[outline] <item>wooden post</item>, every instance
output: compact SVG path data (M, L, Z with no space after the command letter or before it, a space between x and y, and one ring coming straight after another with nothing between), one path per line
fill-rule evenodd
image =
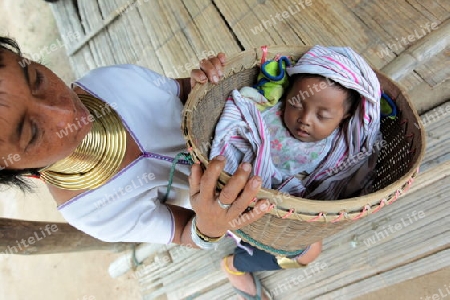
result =
M402 52L399 56L382 68L382 72L391 78L395 81L400 80L412 72L416 68L443 50L450 45L450 19L440 24L436 30L430 33L418 41L408 49Z
M54 223L0 218L0 254L21 254L25 255L34 254L43 254L73 252L96 250L112 250L117 252L132 248L135 243L111 243L103 242L88 235L66 223Z

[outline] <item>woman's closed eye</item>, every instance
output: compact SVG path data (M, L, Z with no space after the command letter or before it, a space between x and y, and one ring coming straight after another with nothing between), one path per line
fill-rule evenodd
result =
M35 68L34 80L32 84L32 93L34 94L38 94L41 89L43 84L44 78L43 74L36 69Z
M34 122L30 122L30 139L25 149L25 151L27 151L29 147L33 146L37 141L39 136L39 131L37 126Z

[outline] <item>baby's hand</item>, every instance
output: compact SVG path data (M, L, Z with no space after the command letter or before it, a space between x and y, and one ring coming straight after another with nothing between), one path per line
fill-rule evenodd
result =
M191 88L193 88L197 82L200 83L206 83L208 80L213 83L218 83L220 78L223 77L223 65L225 64L226 58L224 53L220 53L216 56L211 56L206 59L200 60L200 69L193 69L191 72Z

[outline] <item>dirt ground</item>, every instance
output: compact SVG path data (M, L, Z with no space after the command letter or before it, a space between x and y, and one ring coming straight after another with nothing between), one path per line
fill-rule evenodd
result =
M129 274L123 276L118 279L112 279L107 272L110 263L119 255L101 250L81 253L27 256L9 255L0 255L0 299L15 300L29 299L38 300L69 299L80 300L89 300L140 299L137 281ZM0 35L9 35L17 39L25 53L30 57L45 53L44 49L60 39L54 20L48 5L42 0L29 1L23 0L0 0ZM56 209L56 205L45 188L37 181L37 193L30 196L12 189L7 191L0 192L0 217L59 222L64 221ZM395 299L441 299L445 297L432 298L434 294L439 295L440 290L445 293L446 289L450 290L450 267L435 273L401 283L362 297L358 300ZM74 79L64 47L46 56L41 57L41 61L56 73L68 83Z

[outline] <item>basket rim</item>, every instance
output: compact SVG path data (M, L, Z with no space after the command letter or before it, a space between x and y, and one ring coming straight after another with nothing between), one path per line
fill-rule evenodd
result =
M280 194L281 203L273 203L277 207L267 213L283 218L293 219L310 222L314 221L333 222L345 220L355 220L372 213L376 212L381 208L392 203L405 193L418 173L425 151L425 131L421 119L404 88L379 70L371 66L374 71L395 86L405 98L406 105L412 114L419 127L421 146L416 161L402 177L382 189L370 194L362 196L330 201L309 199ZM199 161L206 167L210 161L201 152L195 151L197 147L187 134L193 122L189 116L189 112L195 110L196 99L200 99L216 85L208 82L202 85L196 85L189 95L182 114L182 132L189 147L195 152L194 161ZM236 54L228 58L224 68L224 78L228 77L246 69L250 69L258 65L262 55L260 48L254 48ZM307 52L312 46L298 45L267 46L269 58L277 53L286 53L302 51ZM269 196L273 198L275 190L262 188L256 198L265 200ZM222 172L220 179L226 182L230 176Z

